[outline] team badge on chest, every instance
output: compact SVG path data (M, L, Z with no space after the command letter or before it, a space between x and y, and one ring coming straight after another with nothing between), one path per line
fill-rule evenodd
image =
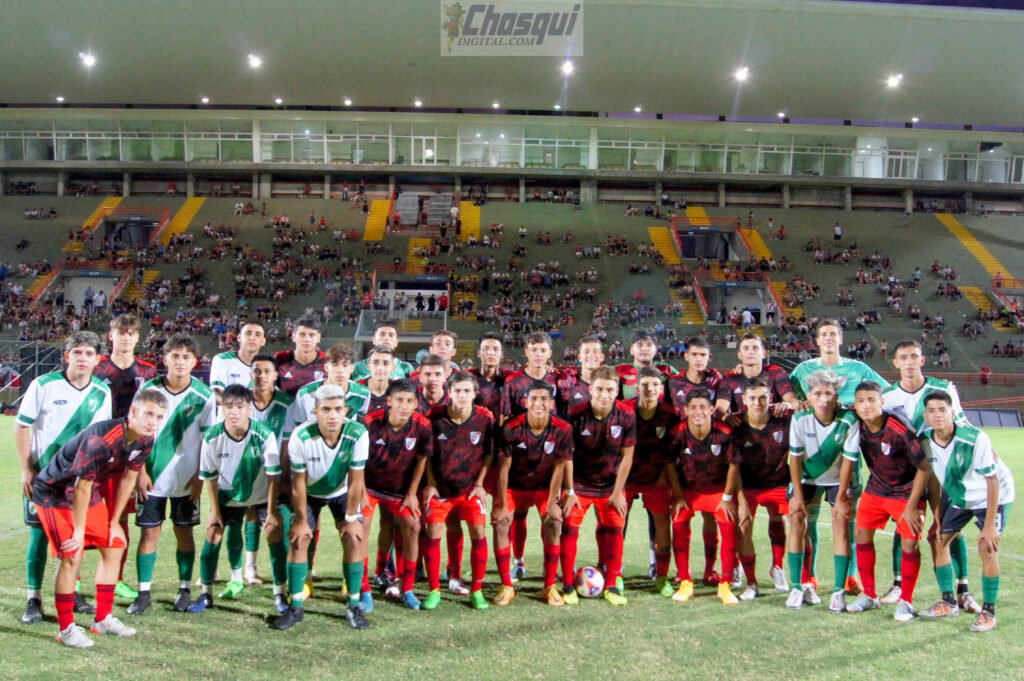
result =
M481 432L477 431L470 431L470 440L473 445L478 445L481 440Z
M622 431L622 427L617 425L610 426L610 431L613 438L616 439L620 438Z
M710 447L713 456L720 456L721 452L721 445L717 444L712 444Z
M404 440L405 448L410 451L414 449L416 442L416 438L405 438Z
M784 438L784 433L781 431L777 431L773 432L773 439L778 443L782 443Z
M552 454L555 449L555 443L550 441L545 441L544 446L544 450L545 454Z

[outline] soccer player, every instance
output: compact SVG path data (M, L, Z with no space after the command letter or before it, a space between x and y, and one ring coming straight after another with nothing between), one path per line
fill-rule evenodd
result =
M452 360L457 350L458 337L455 332L445 329L434 332L428 350L429 355L435 355L441 358L445 370L443 377L444 382L447 383L453 372L458 369L458 365Z
M395 358L392 350L387 345L373 346L367 354L367 358L359 363L368 368L369 374L358 381L362 385L366 386L370 394L369 403L367 413L386 407L387 390L395 372Z
M275 353L275 360L278 365L280 389L294 397L300 388L314 381L322 380L325 376L324 366L326 355L318 349L321 338L320 321L314 316L304 316L296 319L292 337L294 349Z
M421 603L414 593L420 526L419 488L432 448L432 425L429 419L417 412L417 393L415 385L407 378L393 382L389 390L386 409L376 411L363 418L369 434L369 451L366 466L366 501L362 509L364 530L364 536L368 538L374 512L377 507L393 516L399 531L395 536L396 552L402 559L397 566L402 581L400 597L403 605L411 609L420 609ZM369 592L364 592L362 598L367 602L371 598ZM379 563L381 547L377 546Z
M383 321L376 324L372 338L372 346L386 348L391 351L394 358L394 365L388 377L391 381L401 378L407 378L414 370L413 365L394 356L394 351L398 348L399 339L397 325L392 321ZM352 380L361 381L371 376L373 372L368 361L373 357L369 353L366 359L356 363L351 376Z
M70 647L87 648L95 644L74 621L75 587L84 549L97 548L100 555L96 576L97 605L91 632L102 635L131 636L137 632L111 615L115 581L122 552L126 549L125 537L118 521L134 489L139 471L150 454L154 435L164 415L166 404L162 395L152 390L139 392L126 418L102 421L87 427L52 456L33 481L32 498L50 544L52 554L60 559L55 585L55 603L58 616L58 641ZM106 482L115 478L119 480L116 497L105 501L101 494Z
M665 470L674 495L672 507L673 527L673 547L681 581L673 600L685 603L693 598L693 584L689 569L690 521L697 511L713 513L722 537L721 556L724 574L732 574L736 560L738 511L735 496L739 490L740 476L739 470L740 456L735 449L730 426L713 418L714 406L713 397L707 389L696 388L687 395L686 419L673 430L670 461ZM724 605L739 604L726 578L718 582L718 596Z
M764 378L770 390L769 394L771 411L776 416L782 416L784 412L798 410L800 405L789 377L785 370L776 365L765 365L766 354L763 340L755 334L746 334L740 339L737 354L740 361L739 371L733 370L722 377L716 392L716 415L734 427L742 422L741 414L746 410L745 399L745 388L749 379Z
M423 602L423 609L434 610L440 603L440 549L441 533L447 519L453 517L468 524L471 543L472 584L470 591L470 602L475 609L482 610L489 607L482 590L487 560L486 517L487 500L483 482L493 457L492 444L494 417L487 409L474 405L477 389L477 379L471 374L459 371L453 374L450 386L451 399L446 407L436 408L429 414L433 429L433 451L427 465L427 484L423 494L427 533L426 564L430 592Z
M804 579L804 561L813 559L805 556L805 546L811 539L808 527L817 521L822 496L832 507L832 520L835 584L829 607L832 612L845 612L845 588L850 562L849 515L850 503L838 503L841 463L844 455L856 460L860 447L860 429L855 413L838 404L838 392L845 379L828 370L821 370L808 375L805 380L810 408L799 411L792 417L789 435L790 456L789 461L791 487L788 505L790 524L787 558L792 588L786 603L787 608L798 609L806 602L814 606L821 602L813 582Z
M500 606L509 605L515 597L510 560L510 514L536 507L542 521L544 580L543 598L551 606L559 607L565 604L556 584L560 555L560 535L563 522L563 510L559 505L566 464L573 457L573 432L569 424L552 413L555 397L553 385L536 380L526 391L527 411L509 420L502 428L499 444L500 464L497 489L492 508L492 522L495 527L495 552L502 584L492 602Z
M658 346L655 336L648 331L641 329L632 333L630 340L629 352L633 360L632 364L622 364L615 367L621 382L621 397L625 400L633 400L637 395L638 391L637 387L638 373L641 368L648 366L653 366L667 377L677 374L677 370L670 365L663 363L655 363L654 359L658 351Z
M424 416L437 407L445 407L450 399L447 388L447 378L446 373L451 371L449 364L440 355L428 354L420 364L416 377L419 382L418 401L417 412Z
M755 567L755 551L753 539L754 520L759 506L764 506L769 514L768 532L772 554L772 561L769 573L777 593L789 592L783 565L786 544L785 527L781 518L788 513L787 488L790 478L788 459L791 412L787 408L782 415L775 415L771 408L773 387L766 375L746 379L743 390L744 411L740 414L741 421L733 432L733 442L741 457L740 470L742 492L739 496L739 561L747 580L747 587L740 595L740 600L753 600L759 593Z
M251 370L253 358L260 352L267 342L265 330L263 323L255 320L245 320L239 324L238 351L229 351L216 355L211 362L210 373L210 386L214 391L219 393L229 386L236 384L251 387L252 383Z
M981 531L978 545L983 567L982 587L983 595L982 610L970 627L972 632L992 631L996 625L996 606L1000 585L999 546L1008 510L1015 497L1014 483L1009 470L996 454L986 433L967 423L957 424L952 398L947 392L935 391L925 396L925 418L928 428L920 437L931 462L933 473L929 495L941 497L935 513L935 523L939 529L935 542L935 573L942 599L919 616L926 618L956 617L960 610L953 592L954 575L949 548L957 535L973 520Z
M99 358L100 338L94 333L86 331L73 334L65 341L63 357L66 369L50 372L34 379L23 396L15 422L14 439L21 466L21 483L24 500L24 521L30 530L25 559L27 582L27 604L20 620L26 624L34 624L42 620L41 593L47 558L47 538L32 500L33 482L39 471L46 466L57 452L88 426L109 419L111 414L111 394L108 386L92 374ZM75 595L75 611L81 614L94 614L93 607L79 595Z
M858 505L855 520L856 559L865 591L846 607L848 612L857 613L880 607L876 592L874 532L885 528L891 518L897 523L896 529L902 541L902 597L897 603L894 620L907 623L914 618L913 595L920 569L920 553L918 547L924 520L924 494L932 471L914 431L896 417L883 411L882 387L872 382L864 382L856 387L854 409L860 421L860 452L871 474ZM858 455L845 453L840 475L839 503L847 504L850 497L848 493Z
M157 554L158 542L166 516L168 500L177 547L176 556L179 580L179 590L173 606L176 611L185 612L191 603L191 586L195 557L195 546L192 528L199 524L199 500L203 486L198 476L202 433L215 423L217 403L212 390L205 384L191 375L201 352L194 338L184 334L174 334L166 341L163 348L163 360L168 374L146 382L141 388L158 390L167 400L167 413L155 438L153 450L139 479L138 490L142 500L136 515L136 523L142 530L136 556L139 585L139 595L128 608L128 614L142 615L152 604L151 589Z
M291 424L293 432L300 425L314 418L315 400L314 396L317 389L324 384L337 385L345 395L348 419L358 419L367 413L370 402L370 392L367 387L351 379L354 362L354 352L349 345L339 342L331 347L327 352L324 364L326 377L307 384L298 390L292 407Z
M674 590L668 578L668 572L671 556L670 520L669 516L670 492L664 473L671 434L681 420L672 405L663 399L664 389L663 375L655 367L647 366L640 369L637 378L638 398L632 403L636 416L636 442L633 459L625 489L627 505L626 518L633 503L638 497L642 497L644 506L652 519L654 529L655 591L668 599L673 595Z
M308 566L308 547L321 509L326 506L331 511L343 548L343 571L349 597L345 620L355 629L363 629L369 626L360 602L360 587L363 579L364 527L359 515L360 500L365 496L364 469L367 461L368 439L366 428L356 420L347 418L346 395L338 385L325 384L315 392L315 421L304 424L291 435L288 450L292 480L291 498L294 518L289 534L289 546L287 571L290 608L271 621L277 630L287 630L304 619L304 593L306 573Z
M590 386L593 371L604 364L605 356L603 345L598 337L591 335L586 335L581 338L577 347L577 355L580 365L578 369L571 369L562 373L559 388L564 398L567 412L572 410L576 405L590 403Z
M626 605L628 601L623 594L622 578L623 531L627 509L625 486L632 463L636 437L636 417L631 405L616 399L619 393L619 376L612 367L602 366L591 372L591 403L578 405L570 411L569 420L573 430L574 452L572 461L565 466L568 489L564 509L567 513L560 538L563 585L563 600L568 604L578 604L574 583L579 529L590 507L594 506L597 517L598 563L605 571L604 599L616 606Z
M967 424L967 419L963 412L955 385L950 381L923 375L922 369L926 361L920 343L914 340L903 340L895 345L892 362L900 374L899 381L883 391L884 410L910 423L913 429L919 434L926 430L924 396L935 391L946 392L951 398L955 421L959 424ZM961 532L950 546L950 550L956 575L956 587L958 604L961 610L975 614L981 613L981 606L969 592L968 571L968 550L965 536ZM881 604L892 604L897 602L901 595L901 575L900 570L901 556L899 535L894 535L893 562L894 584L880 599ZM938 503L938 499L932 499L933 505Z
M135 357L135 349L139 340L141 323L135 315L123 314L111 320L109 334L111 352L110 356L101 356L92 374L109 385L112 398L112 418L125 418L134 397L142 383L155 377L157 373L157 366ZM123 573L128 554L128 546L126 543L115 589L115 596L133 601L139 593L123 581ZM136 512L136 501L133 494L129 499L124 515L119 521L127 543L129 542L128 516ZM113 497L118 481L111 478L106 496Z
M204 544L200 560L201 594L198 600L189 607L189 612L202 612L213 605L211 588L216 572L222 538L228 526L241 525L248 508L253 508L261 525L267 524L272 529L268 541L278 566L283 568L287 552L280 533L282 522L274 503L273 510L268 510L268 499L276 499L281 468L279 448L273 432L267 425L252 419L252 392L241 384L231 384L222 391L220 408L225 419L204 432L201 452L199 478L205 481L210 504ZM237 598L244 588L241 568L232 565L230 579L224 592L219 595L223 598Z
M493 332L486 332L479 337L478 356L480 367L468 370L477 378L479 386L475 400L475 404L485 407L497 418L500 413L502 388L510 372L501 368L503 360L503 347L500 335ZM496 473L496 468L492 467L491 471Z

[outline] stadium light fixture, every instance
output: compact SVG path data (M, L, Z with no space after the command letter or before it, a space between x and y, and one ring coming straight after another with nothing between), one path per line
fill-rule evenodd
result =
M911 122L914 123L918 123L920 120L920 118L915 116L911 118Z
M500 108L500 104L498 101L494 101L492 104L492 108L494 109L498 109Z
M634 112L640 114L643 110L642 106L638 105L634 107Z
M262 65L262 59L257 55L253 54L249 54L247 58L248 60L248 65L253 69L259 69Z
M204 96L200 100L202 104L209 104L210 100L209 98Z
M886 84L888 88L897 88L901 83L903 78L903 74L895 74L889 75L886 79Z
M786 113L785 111L780 111L777 113L777 117L781 119L785 118L787 114Z
M57 96L55 99L57 103L64 103L65 99L63 96Z
M352 106L353 102L351 98L346 97L345 99L344 97L343 104L346 106Z
M79 57L83 65L87 68L91 68L96 65L97 61L95 56L90 52L86 52L82 53L79 53Z
M418 108L422 107L422 101L418 98L416 98L413 103L414 107Z
M278 97L274 99L274 103L277 105L282 105L284 101L282 98Z
M557 111L561 110L561 105L559 104L554 104L553 109Z
M734 78L739 82L745 82L748 80L750 72L749 68L744 66L737 69L734 73Z
M570 75L574 72L575 68L574 63L570 60L565 60L561 66L561 70L564 75Z

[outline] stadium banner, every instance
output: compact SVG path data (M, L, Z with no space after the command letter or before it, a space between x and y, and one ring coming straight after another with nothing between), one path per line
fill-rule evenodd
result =
M583 2L551 2L544 0L495 1L469 4L441 0L441 56L478 57L484 56L519 57L551 56L574 57L583 56Z

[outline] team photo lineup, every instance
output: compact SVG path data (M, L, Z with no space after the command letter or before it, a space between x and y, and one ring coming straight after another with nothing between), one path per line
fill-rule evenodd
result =
M377 607L430 611L451 605L443 590L481 611L536 600L554 608L572 608L588 597L629 607L625 579L684 608L706 589L725 607L828 611L846 617L885 606L899 623L969 616L970 632L995 630L1000 581L999 545L1014 498L1014 480L984 431L968 422L953 383L926 375L920 342L894 340L891 360L899 379L891 384L863 362L842 356L842 326L825 318L814 332L819 355L788 372L770 363L759 335L739 336L733 370L712 369L710 344L699 335L687 340L682 367L661 363L657 337L641 329L629 337L629 363L608 366L601 339L585 335L578 343L576 365L555 366L548 333L527 335L521 357L508 356L498 334L482 334L469 370L456 363L457 334L438 330L415 366L397 357L398 326L381 321L363 360L344 341L323 348L319 319L296 319L289 349L270 354L264 324L244 319L237 330L237 347L213 357L207 384L193 374L203 353L193 337L175 333L161 346L159 367L135 357L141 322L128 314L112 318L107 339L83 330L64 341L63 368L34 378L21 401L14 426L27 531L25 625L38 625L53 606L60 644L91 648L97 636L132 636L146 627L145 613L173 598L172 610L194 617L258 590L273 589L270 630L302 629L307 601L315 599L317 573L340 570L317 559L317 547L336 533L341 545L345 624L367 629ZM158 542L168 519L173 533L178 584L155 581ZM626 530L648 536L647 575L623 575ZM831 523L834 581L819 584L819 523ZM934 574L939 600L914 599L923 568ZM695 524L703 545L704 565L690 565ZM543 576L541 591L521 588L528 571ZM636 501L642 502L648 523L626 522ZM526 546L540 543L542 563L526 565ZM757 557L754 538L766 532L771 554ZM592 506L596 523L593 539L581 530ZM96 553L95 577L82 568L83 554ZM530 537L532 508L540 519L539 537ZM258 572L262 544L271 574ZM94 603L81 594L94 585ZM468 533L469 566L462 565Z

